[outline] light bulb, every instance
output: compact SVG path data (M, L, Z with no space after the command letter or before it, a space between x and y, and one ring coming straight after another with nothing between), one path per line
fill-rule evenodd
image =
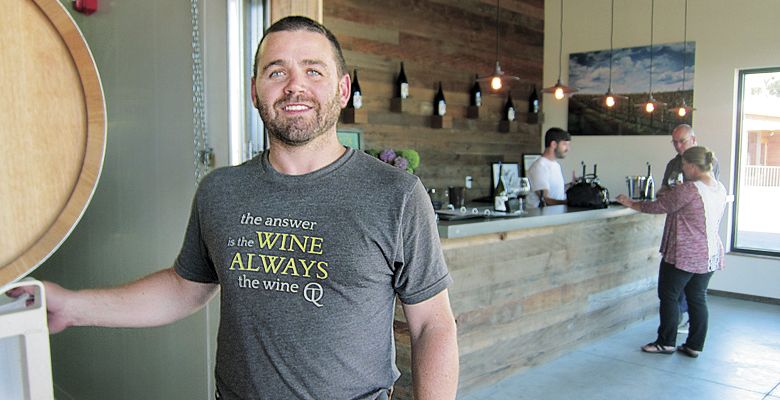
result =
M685 117L687 114L687 109L686 111L685 107L679 107L678 112L678 116L681 117Z
M605 103L607 107L614 107L616 102L615 103L615 98L611 95L610 95L606 97Z
M555 99L560 100L564 98L564 92L562 88L561 87L557 87L554 92L554 95Z
M498 90L502 88L502 85L501 78L497 76L496 76L492 78L491 83L491 88L494 90Z
M648 113L652 113L655 109L655 107L653 103L649 101L645 106L645 111Z

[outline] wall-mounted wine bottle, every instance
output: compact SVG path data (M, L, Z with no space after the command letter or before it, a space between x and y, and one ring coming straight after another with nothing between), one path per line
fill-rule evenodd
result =
M539 99L537 90L535 84L531 93L528 100L528 113L531 114L538 114L539 110Z
M441 81L439 81L438 90L434 98L433 107L434 105L434 116L444 116L446 113L446 102L443 91Z
M502 119L506 121L510 121L510 122L515 120L516 110L512 99L511 92L509 92L504 108Z
M478 81L478 75L475 75L475 80L470 93L470 106L476 107L480 107L482 102L482 94L480 85Z
M538 93L535 84L531 93L528 99L528 111L526 115L527 123L535 124L539 122L539 113L540 103Z
M352 85L351 90L351 94L347 106L349 108L360 109L362 106L362 94L358 78L357 70L355 69L353 73Z
M404 99L408 98L409 94L409 84L406 76L403 61L400 64L400 70L396 80L395 87L395 97L397 98Z

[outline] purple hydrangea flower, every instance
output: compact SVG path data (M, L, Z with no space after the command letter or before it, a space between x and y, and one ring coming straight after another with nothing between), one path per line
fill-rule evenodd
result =
M379 159L383 161L388 163L392 163L396 158L396 153L391 149L384 149L379 155Z
M396 157L393 162L393 165L401 169L406 170L408 166L409 162L406 158L402 157Z

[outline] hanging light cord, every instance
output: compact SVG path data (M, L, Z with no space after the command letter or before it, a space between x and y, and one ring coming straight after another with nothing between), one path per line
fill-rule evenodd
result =
M559 56L558 81L559 83L561 78L562 58L562 46L563 24L563 11L564 11L563 7L564 3L563 0L561 0L560 3L560 9L561 7L560 14L560 21L559 44Z
M654 8L654 0L651 0L651 12L650 47L650 78L649 83L650 81L649 93L652 98L652 85L653 79L652 75L653 65L653 42Z
M683 62L682 69L683 67L682 84L682 91L685 91L686 72L687 58L687 22L688 4L688 0L685 0L684 23L684 33Z
M497 13L496 24L496 61L498 64L499 58L499 41L500 19L500 0L498 0L497 3L497 10L496 15Z
M610 51L609 74L609 80L608 91L611 91L612 72L613 62L613 45L614 23L614 0L611 0L611 19L610 42Z

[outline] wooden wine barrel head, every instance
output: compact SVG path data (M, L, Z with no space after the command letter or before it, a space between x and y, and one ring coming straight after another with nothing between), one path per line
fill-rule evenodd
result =
M0 263L0 286L27 275L49 257L68 236L84 212L93 194L101 171L105 149L106 130L105 105L99 75L90 51L74 21L58 0L4 0L0 12L0 147Z

